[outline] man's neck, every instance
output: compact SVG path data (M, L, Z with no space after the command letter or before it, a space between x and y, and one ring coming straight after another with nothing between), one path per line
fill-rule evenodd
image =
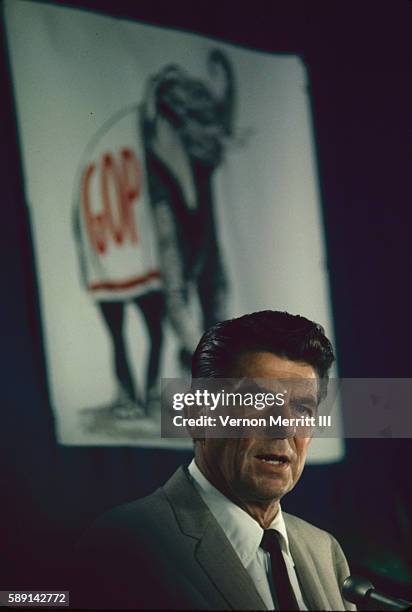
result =
M196 453L195 462L197 467L202 474L208 481L213 486L228 499L241 508L255 520L263 529L267 529L273 521L279 510L279 500L262 501L258 500L243 500L228 486L219 472L213 472L209 470L207 465Z

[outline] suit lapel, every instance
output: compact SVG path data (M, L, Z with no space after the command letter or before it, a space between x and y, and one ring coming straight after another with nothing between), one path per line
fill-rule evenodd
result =
M330 609L330 605L327 598L321 583L309 549L304 541L297 539L293 531L287 526L290 551L295 564L295 568L304 598L307 605L310 610L323 610Z
M257 591L253 581L238 557L223 531L206 505L189 480L184 468L180 468L164 486L164 491L172 506L178 523L183 533L199 540L195 552L195 558L204 571L231 608L241 610L267 610L266 606Z
M241 562L226 536L212 515L211 515L209 523L196 551L196 558L204 570L231 607L238 610L267 610L266 606L257 591L253 581Z

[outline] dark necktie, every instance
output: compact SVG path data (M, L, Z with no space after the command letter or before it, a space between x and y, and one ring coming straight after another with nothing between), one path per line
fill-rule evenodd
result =
M292 610L293 611L298 611L299 607L292 588L289 578L284 558L281 549L279 540L280 534L272 528L264 531L260 547L270 554L272 583L277 601L279 610L284 611Z

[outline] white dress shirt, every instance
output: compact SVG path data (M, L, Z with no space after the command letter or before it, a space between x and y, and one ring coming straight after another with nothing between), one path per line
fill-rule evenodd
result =
M241 508L227 498L209 482L201 472L193 459L188 469L191 477L197 490L219 524L241 561L243 565L250 575L260 595L268 609L275 609L271 588L270 554L259 547L264 531L257 521ZM298 581L293 560L290 553L288 537L280 505L279 510L269 527L279 532L281 536L280 540L282 553L285 561L290 581L300 610L308 610L304 602Z

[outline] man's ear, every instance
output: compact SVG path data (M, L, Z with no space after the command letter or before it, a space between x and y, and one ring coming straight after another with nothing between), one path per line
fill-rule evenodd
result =
M203 416L204 412L204 407L200 408L197 405L189 406L185 404L183 411L185 418L193 421L193 424L186 423L186 429L191 437L194 444L198 441L204 441L204 426L200 422L199 418Z
M194 445L194 449L196 452L197 445L201 446L202 445L205 443L205 438L193 438L192 440Z

